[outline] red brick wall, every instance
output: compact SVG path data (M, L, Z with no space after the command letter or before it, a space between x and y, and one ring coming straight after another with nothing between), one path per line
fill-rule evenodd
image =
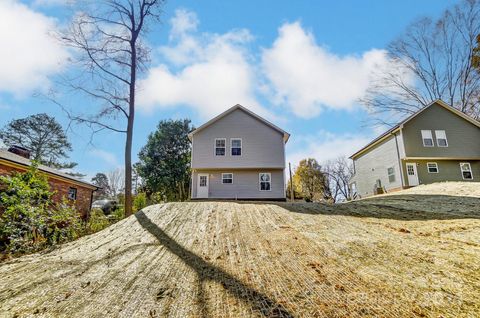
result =
M47 174L48 181L50 186L51 190L56 192L53 197L53 201L57 203L61 202L63 197L68 198L68 192L70 187L77 189L77 198L75 201L66 199L70 202L73 202L75 206L80 213L82 217L87 217L90 211L92 190L86 187L79 185L70 183L65 181L52 178ZM24 172L25 170L20 169L7 166L0 163L0 175L7 175L15 171Z

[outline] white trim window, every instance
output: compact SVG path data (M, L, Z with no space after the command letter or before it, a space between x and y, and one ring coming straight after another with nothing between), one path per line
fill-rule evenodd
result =
M434 147L434 144L432 135L432 131L430 130L421 130L421 132L423 144L424 147Z
M438 147L448 147L448 143L445 130L435 130L435 135Z
M438 165L436 162L428 162L427 165L427 169L428 173L437 173L439 172Z
M233 173L222 173L222 184L233 184Z
M271 191L271 173L259 173L259 187L260 191Z
M242 154L242 139L240 138L231 138L231 156L241 156Z
M215 141L215 156L225 156L226 152L226 138L216 138Z
M473 174L472 172L470 163L466 162L462 162L464 163L460 163L461 172L462 174L462 178L465 180L473 180Z
M72 200L76 200L77 198L77 188L71 187L70 187L68 191L68 199Z
M391 183L395 182L396 178L395 175L395 171L394 167L390 167L387 169L388 179L390 183Z

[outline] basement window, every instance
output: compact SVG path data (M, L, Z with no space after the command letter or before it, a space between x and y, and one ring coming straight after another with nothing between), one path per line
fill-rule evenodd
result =
M271 174L269 173L260 173L259 175L260 191L271 191Z
M421 133L423 142L423 146L426 147L434 147L433 139L431 130L421 130Z
M390 183L391 183L395 182L396 178L395 177L395 169L392 167L391 167L387 169L388 177Z
M473 176L470 163L460 163L461 172L462 174L462 178L465 180L472 180L473 178Z
M233 184L233 173L222 173L222 184Z
M72 200L76 200L77 198L77 189L72 187L70 187L68 193L68 199Z
M429 173L437 173L439 172L437 163L433 162L429 162L431 163L427 163L428 174Z
M215 141L215 155L218 156L225 156L226 150L226 139L224 138L216 138Z

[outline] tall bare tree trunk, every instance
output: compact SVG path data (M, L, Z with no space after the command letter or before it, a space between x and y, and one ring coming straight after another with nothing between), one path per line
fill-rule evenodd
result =
M130 63L131 70L130 74L129 97L129 113L127 127L127 131L125 153L125 215L126 217L132 214L132 164L131 160L132 144L134 123L135 109L135 92L136 78L137 62L136 41L139 33L133 32L132 37L130 44L131 52L131 65Z
M135 112L135 100L137 72L144 72L149 61L147 46L138 39L147 32L146 24L159 19L163 0L112 0L82 1L77 1L83 4L83 8L66 31L59 35L59 39L66 45L74 48L77 52L75 59L84 70L85 76L74 76L66 80L69 87L98 100L101 104L97 112L90 114L73 115L69 112L69 118L78 123L89 125L94 133L107 129L113 131L126 134L124 160L125 158L125 206L124 211L126 216L132 215L132 147ZM126 129L120 128L118 116L125 117L127 121Z

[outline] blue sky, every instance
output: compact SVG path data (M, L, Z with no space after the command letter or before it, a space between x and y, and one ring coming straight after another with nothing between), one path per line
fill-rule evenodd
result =
M314 157L321 162L343 155L349 155L378 133L378 129L366 127L364 122L368 114L358 102L367 87L373 71L379 67L392 67L386 58L384 48L393 40L400 35L411 22L422 16L436 17L457 1L422 0L389 1L167 1L160 24L152 26L148 41L152 48L152 66L141 78L133 148L134 158L161 119L189 117L196 126L237 103L244 105L273 121L292 135L287 147L287 159L294 164L304 157ZM5 49L0 54L0 127L11 120L42 112L55 116L62 124L67 125L68 119L57 106L36 96L52 87L56 76L68 71L67 52L50 37L48 33L67 24L72 14L64 0L41 0L25 1L5 0L0 3L0 41ZM97 134L90 145L90 134L86 129L78 127L68 134L74 148L70 156L71 160L79 163L77 170L90 176L98 172L107 172L123 164L124 135L114 133ZM88 101L75 99L69 106L87 111L95 106Z

